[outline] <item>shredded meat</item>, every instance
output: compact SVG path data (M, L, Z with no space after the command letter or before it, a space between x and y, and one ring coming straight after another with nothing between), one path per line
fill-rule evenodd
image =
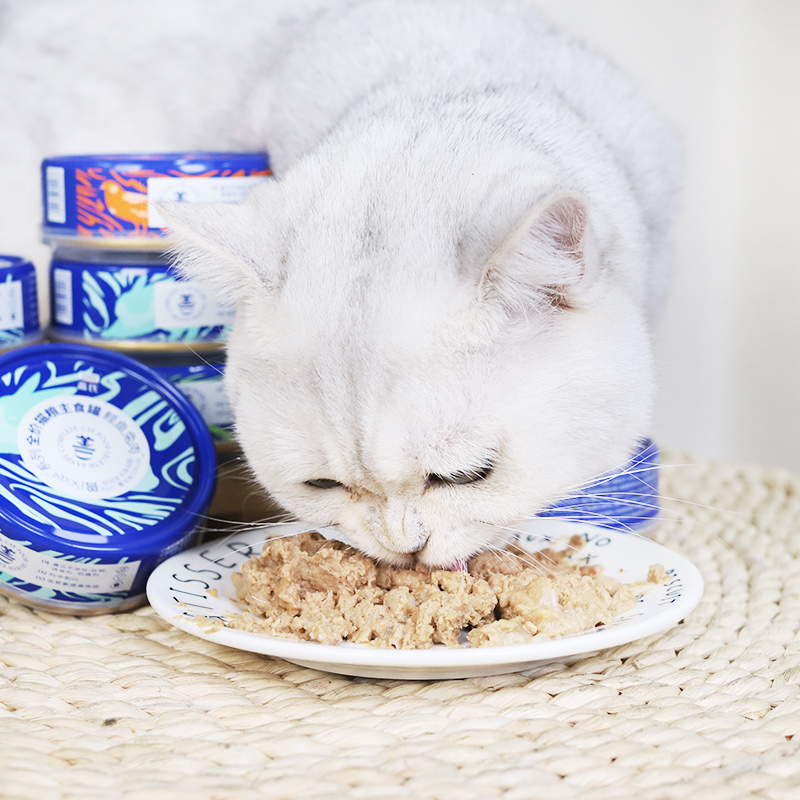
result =
M533 554L512 546L507 551L482 553L471 560L466 571L403 569L377 565L372 559L339 542L327 540L314 531L267 542L261 555L250 559L233 578L238 594L248 613L235 614L228 622L234 628L332 645L347 642L394 648L428 648L437 643L459 648L464 632L469 646L488 646L523 643L577 632L610 622L621 613L633 607L637 598L650 586L663 580L663 567L651 567L647 583L623 584L602 574L602 568L572 565L569 555L584 544L582 537L573 537L564 549L548 548Z

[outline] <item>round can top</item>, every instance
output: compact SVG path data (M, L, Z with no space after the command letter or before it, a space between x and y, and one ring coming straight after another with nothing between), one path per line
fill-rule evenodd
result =
M78 243L82 246L147 247L164 247L165 221L158 212L158 202L241 202L252 188L271 174L267 153L205 152L67 155L48 158L42 162L43 238L52 243Z
M216 480L215 450L205 422L185 396L145 365L117 353L85 345L45 344L21 349L0 357L0 531L39 550L54 550L76 557L128 556L131 560L176 541L195 529L210 503Z

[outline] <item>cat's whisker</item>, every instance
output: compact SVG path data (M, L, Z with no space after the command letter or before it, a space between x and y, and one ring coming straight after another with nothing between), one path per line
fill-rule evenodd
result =
M725 547L732 550L731 545L726 542L718 535L712 533L708 527L689 513L683 513L678 509L666 509L664 503L675 503L690 506L697 510L705 510L728 514L733 517L741 519L747 516L735 511L700 503L696 503L665 495L659 495L658 517L642 517L643 522L649 520L654 524L658 522L677 523L693 525L711 535ZM626 524L622 525L618 519L591 509L582 508L578 505L570 507L576 512L575 516L561 515L553 518L574 522L594 524L594 520L587 520L587 517L612 523L611 527L624 529L627 533L642 536L642 533ZM626 515L630 520L632 515ZM654 504L651 508L658 508Z
M605 519L603 515L595 509L584 508L579 501L586 500L588 504L607 502L657 511L657 516L648 517L653 521L696 525L708 533L707 527L701 521L688 512L694 510L700 511L707 510L721 513L733 519L741 520L748 515L736 511L665 495L659 492L644 479L648 473L673 469L689 469L700 466L695 463L664 463L633 463L615 473L605 473L575 486L555 499L552 504L566 503L568 507L558 511L573 511L575 515L567 516L560 513L552 518L586 523L588 516L597 521ZM626 476L641 483L644 489L641 493L623 490L615 491L611 485L614 480ZM613 527L620 528L619 520L607 516L606 521L614 523ZM628 525L622 525L623 529L630 533L637 532ZM715 538L729 547L716 533ZM609 486L609 492L601 491L604 486ZM629 520L633 518L632 514L625 514ZM687 513L683 513L676 505L684 509ZM647 503L647 498L652 498L652 503ZM642 523L649 518L643 517Z
M260 527L264 528L283 525L295 524L295 521L290 520L283 522L274 522L260 523L256 522L250 523L240 529L234 529L229 531L226 536L214 540L208 543L209 547L208 552L210 556L216 548L223 548L239 535L252 533ZM239 548L227 548L224 553L210 563L215 563L227 555L245 552L252 548L258 547L262 547L269 542L285 538L289 538L296 535L295 531L283 534L277 534L271 535L255 542L248 543Z
M549 555L544 548L531 553L525 552L523 548L513 550L492 548L495 552L502 553L523 562L534 568L541 569L546 567L545 562L551 562L554 569L557 568L559 564L558 560ZM544 536L543 538L553 544L560 545L565 549L580 552L581 548L575 546L568 542L557 540L551 537ZM514 533L523 533L524 531L508 526L494 526L500 529L508 530Z
M663 520L667 518L662 512L662 508L658 505L650 505L643 503L629 504L636 507L626 510L624 514L604 513L597 507L597 502L588 502L584 504L576 502L558 508L557 513L543 514L542 519L565 520L577 522L591 522L590 518L598 518L603 519L610 523L612 527L634 530L648 523L653 523L658 519ZM677 516L671 521L679 521L681 517Z
M566 541L560 540L548 535L537 533L538 536L553 544L561 545L566 549L570 549L578 552L581 548L573 545ZM509 531L516 534L523 534L527 532L522 529L512 526L494 525L497 529Z
M218 362L209 361L203 353L192 347L191 343L187 342L186 347L195 357L207 366L215 369L219 375L224 374L224 365Z
M661 472L668 469L696 467L698 465L689 463L681 464L677 463L671 464L656 463L652 464L641 463L641 464L622 466L615 470L598 475L576 484L567 491L568 494L582 493L586 490L609 484L622 477L631 477L638 481L649 490L650 494L656 490L638 476L653 472Z
M650 460L650 456L644 455L644 449L611 467L602 473L590 477L574 485L573 489L577 490L613 480L625 475L629 476L661 469L666 466L673 466L661 464L659 460L654 463Z
M274 520L271 518L256 521L242 520L235 520L199 514L197 516L210 522L214 522L224 524L226 533L232 530L242 531L261 527L273 524L286 524L279 520ZM207 526L201 526L197 529L204 532L220 532L219 528Z
M632 535L644 538L640 531L633 527L628 523L620 521L618 518L599 512L586 509L582 510L578 509L580 513L573 516L566 514L555 517L553 519L560 521L593 525L600 528L621 530L628 535ZM643 521L652 520L652 517L648 516L639 518Z
M726 514L733 517L746 518L747 514L736 510L723 508L675 497L645 492L616 492L612 494L598 494L582 493L566 497L559 502L572 502L587 499L602 501L620 501L620 504L652 509L661 511L665 508L661 502L648 503L631 499L635 497L651 497L661 501L665 500L670 502ZM570 506L580 510L580 505Z
M511 551L506 549L493 546L489 549L500 557L512 562L521 563L537 572L543 576L547 575L548 567L540 561L534 558L532 554L521 551ZM554 565L557 562L553 561Z
M214 564L231 555L238 555L242 553L247 553L256 548L262 548L268 543L277 539L287 537L277 536L275 537L268 537L262 540L255 542L249 543L238 548L229 548L226 551L209 563Z

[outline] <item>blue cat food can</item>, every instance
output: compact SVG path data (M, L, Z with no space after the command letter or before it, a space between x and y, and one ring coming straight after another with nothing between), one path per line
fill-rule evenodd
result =
M195 543L197 528L210 503L216 482L215 451L205 423L185 396L149 368L124 355L85 345L44 344L0 355L0 592L31 606L72 614L94 614L128 609L144 602L146 579L158 563Z
M164 248L166 223L156 206L160 201L240 203L250 190L271 173L266 153L224 153L188 152L164 154L73 155L44 159L41 168L43 206L43 239L51 243L74 243L83 246L150 248Z
M234 423L232 411L224 388L224 358L220 355L211 354L202 357L159 355L139 358L158 374L182 392L199 412L205 421L217 449L233 449L237 447L233 432Z
M159 253L119 252L58 247L50 264L51 310L50 337L56 341L85 342L122 351L169 350L189 343L194 350L213 350L221 347L234 315L234 308L221 302L217 296L197 281L183 279L174 271L167 257Z
M39 315L36 270L31 261L18 256L0 255L0 352L36 342L42 338Z
M539 513L539 517L558 518L589 523L595 526L628 532L639 531L652 526L658 521L660 510L659 478L660 450L652 439L646 438L639 441L628 462L621 468L601 475L585 483L568 495Z

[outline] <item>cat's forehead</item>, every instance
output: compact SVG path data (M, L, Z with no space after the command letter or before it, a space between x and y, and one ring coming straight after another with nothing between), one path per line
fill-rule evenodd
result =
M411 391L396 391L383 394L360 385L352 385L343 392L341 383L319 393L319 402L310 401L307 394L302 404L292 403L293 425L281 427L280 436L292 440L288 458L292 470L300 467L299 481L320 475L367 487L398 486L423 479L428 474L454 472L476 466L496 452L502 439L497 417L490 414L479 396L475 402L446 402L442 396L429 396Z
M336 431L341 444L376 453L436 456L445 452L458 454L473 441L485 438L482 433L491 423L502 418L497 408L502 406L503 381L497 360L485 355L470 357L462 353L445 354L434 349L413 354L398 349L350 343L338 352L334 342L307 355L303 364L299 356L284 361L284 375L286 396L298 398L292 406L305 421L312 414L315 421L310 436L327 436L329 431Z
M406 268L408 261L377 256L359 258L329 250L325 252L303 249L295 255L295 268L287 273L278 296L271 301L265 313L276 320L275 348L283 351L296 350L301 358L307 353L325 352L325 363L377 361L388 369L404 359L419 360L437 354L446 359L458 334L454 332L474 302L475 290L470 283L457 277L444 258L438 264L420 256L413 259L414 269Z
M525 171L505 153L495 152L483 153L467 171L453 171L453 152L467 146L454 130L451 141L441 141L442 132L412 129L385 119L371 121L370 159L364 157L362 141L337 141L328 158L302 159L283 176L282 206L284 258L298 270L310 263L350 259L357 261L387 258L408 272L427 269L432 264L458 269L471 260L480 267L524 212L528 211L529 191L517 173Z

